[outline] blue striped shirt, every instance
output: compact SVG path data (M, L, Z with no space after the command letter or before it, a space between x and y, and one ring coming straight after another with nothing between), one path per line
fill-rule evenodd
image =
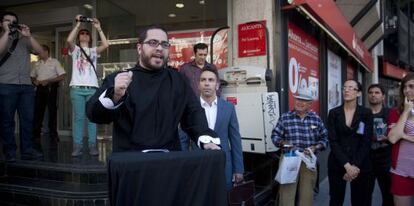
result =
M281 146L280 144L281 140L289 142L294 145L297 149L302 150L309 147L318 144L322 144L326 149L328 142L328 132L319 116L314 112L308 112L304 118L305 119L301 119L299 115L294 111L289 111L281 115L275 128L273 129L271 138L273 142L276 146Z

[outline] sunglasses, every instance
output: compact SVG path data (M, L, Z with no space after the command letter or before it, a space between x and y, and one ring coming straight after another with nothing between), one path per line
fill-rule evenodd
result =
M78 33L80 34L78 35L89 35L89 32L84 31L82 31Z
M143 44L147 44L152 47L155 48L157 48L160 44L163 49L166 49L170 48L171 44L167 41L161 41L161 42L157 40L153 39L152 39L150 40L149 40L145 42L143 42Z

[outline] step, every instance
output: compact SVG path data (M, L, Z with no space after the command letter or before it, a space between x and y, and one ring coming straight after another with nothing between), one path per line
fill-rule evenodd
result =
M266 205L273 199L272 194L272 189L273 185L269 185L266 187L256 187L256 193L254 198L255 200L255 204L258 205Z
M71 183L98 184L107 184L107 170L105 165L101 164L84 165L70 164L54 163L38 161L23 161L21 160L14 163L4 163L4 175L10 177L18 177L35 179L40 180L59 181Z
M1 205L12 203L19 205L94 205L109 205L108 198L108 184L96 184L74 183L53 181L40 179L36 179L17 177L0 177L0 201Z

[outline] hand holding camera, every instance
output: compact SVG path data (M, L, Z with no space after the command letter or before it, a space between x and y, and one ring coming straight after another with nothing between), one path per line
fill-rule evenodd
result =
M12 22L8 21L4 21L2 22L2 26L4 30L4 31L9 32L10 35L16 34L18 32L22 33L22 35L26 36L30 36L30 31L29 27L23 24L19 24L15 21Z
M93 18L83 16L83 15L78 14L75 18L76 22L92 23L94 21Z
M83 16L79 14L79 15L76 16L75 19L78 25L80 25L81 22L86 23L92 23L92 24L97 30L99 33L101 30L101 26L100 21L96 18L94 18Z

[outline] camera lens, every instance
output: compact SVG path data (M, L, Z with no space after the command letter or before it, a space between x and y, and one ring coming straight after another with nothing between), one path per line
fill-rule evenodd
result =
M81 16L79 20L81 22L89 22L89 23L93 22L93 19L88 17L82 16Z

